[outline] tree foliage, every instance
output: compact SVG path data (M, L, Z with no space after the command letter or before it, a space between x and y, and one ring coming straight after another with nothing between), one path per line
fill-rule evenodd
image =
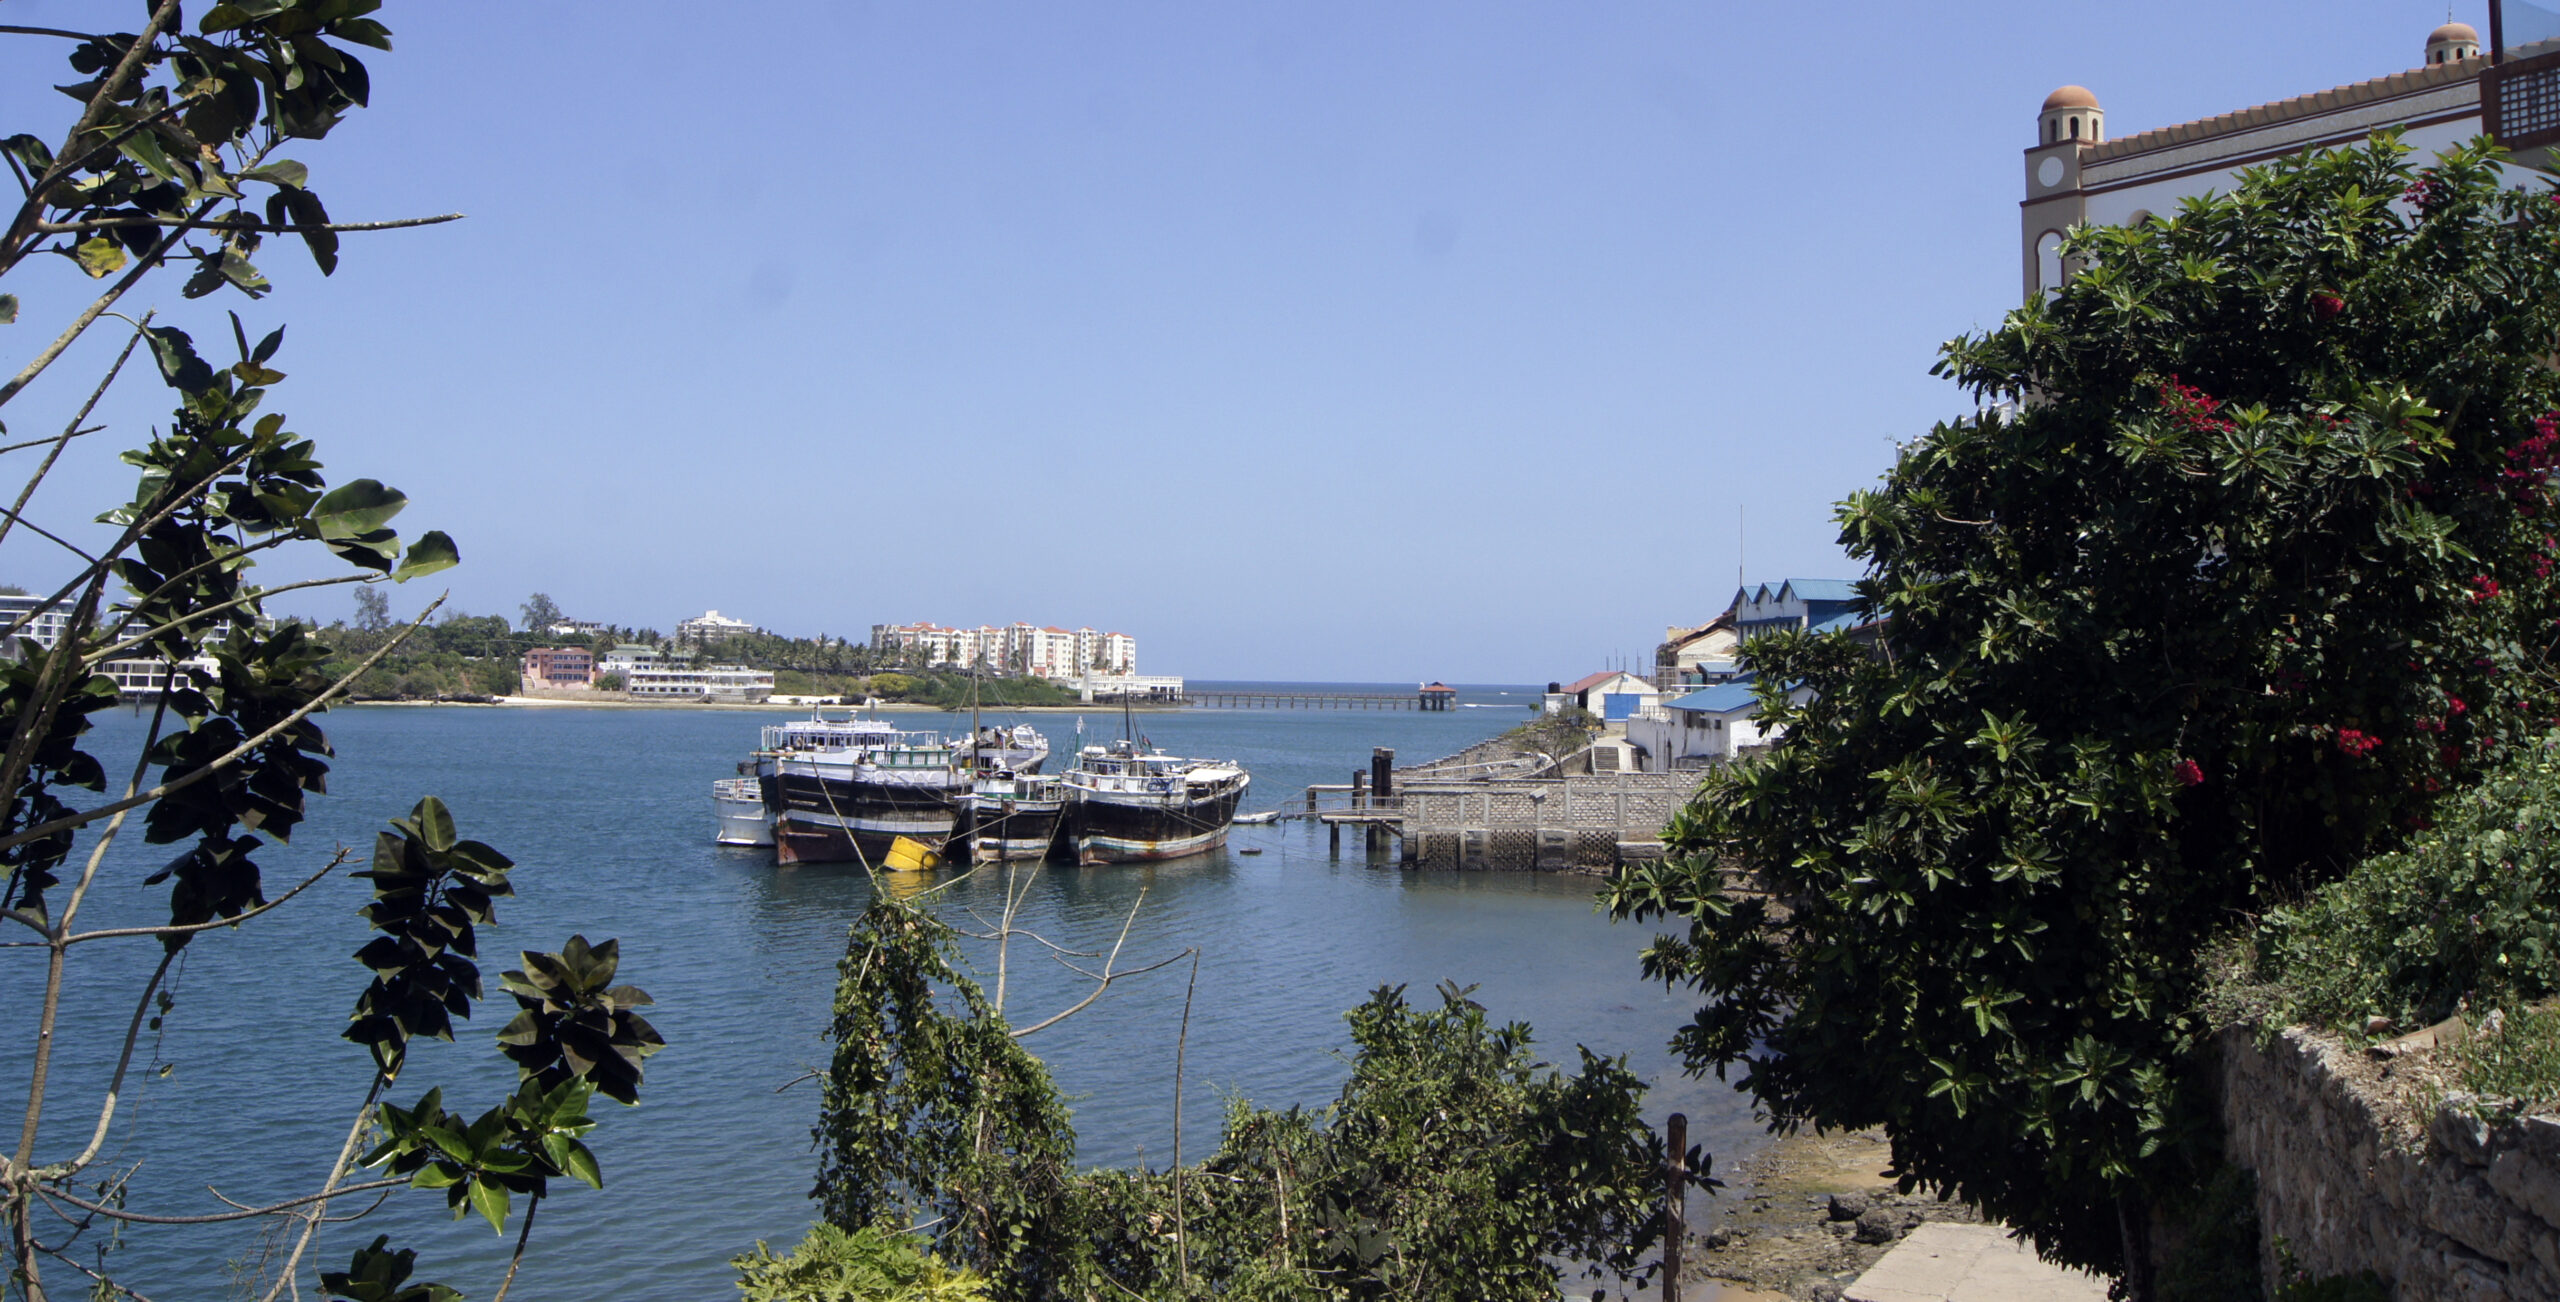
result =
M2198 951L2211 932L2323 881L2426 824L2439 799L2552 718L2553 496L2560 384L2546 363L2560 329L2560 210L2548 194L2500 189L2495 149L2475 142L2418 169L2392 137L2290 159L2247 173L2238 189L2131 228L2076 229L2063 248L2082 269L2064 290L1946 348L1939 370L1994 406L1905 445L1884 484L1841 505L1842 544L1865 563L1864 605L1892 622L1880 657L1840 637L1764 637L1744 649L1783 736L1765 757L1718 772L1672 829L1676 855L1616 886L1618 913L1688 921L1647 951L1646 971L1710 997L1677 1043L1694 1068L1737 1066L1776 1126L1886 1126L1903 1182L1955 1192L2076 1263L2141 1266L2149 1207L2194 1185L2212 1138L2199 1097Z
M1321 1112L1261 1110L1236 1100L1215 1150L1205 1161L1168 1170L1074 1170L1075 1137L1052 1080L956 960L954 933L924 908L882 892L856 924L841 971L833 1034L837 1045L816 1134L823 1156L817 1193L829 1222L843 1230L928 1223L938 1252L982 1274L996 1299L1141 1296L1342 1299L1552 1299L1560 1260L1592 1261L1634 1278L1660 1237L1664 1144L1637 1113L1644 1085L1620 1062L1583 1051L1569 1076L1536 1061L1525 1025L1494 1026L1463 989L1444 985L1436 1009L1408 1005L1400 988L1382 988L1348 1017L1356 1055L1340 1097ZM1688 1169L1699 1186L1713 1187L1705 1154L1691 1151Z
M127 1073L139 1034L172 1016L171 965L207 931L245 929L342 865L345 851L271 897L264 861L290 846L311 797L324 793L333 749L314 717L425 621L373 631L369 657L339 675L310 627L268 618L267 601L292 589L411 580L459 563L454 543L436 530L405 538L391 527L408 499L372 478L329 483L314 446L271 407L285 331L254 335L235 313L227 323L233 359L144 314L84 404L65 403L63 434L14 446L34 463L15 505L0 515L0 540L67 552L72 576L1 631L0 922L21 936L10 948L11 995L33 1014L20 1138L0 1159L9 1285L30 1302L57 1295L124 1296L113 1248L170 1216L130 1210L172 1196L125 1143ZM0 237L0 276L37 254L58 254L108 285L49 340L26 340L28 360L0 389L0 405L22 399L77 340L158 266L192 260L183 296L269 290L250 257L266 234L297 234L325 273L335 268L339 239L302 166L276 154L288 141L321 137L369 93L357 48L389 48L373 0L244 0L208 6L188 33L175 0L153 0L141 32L86 34L13 27L17 38L72 43L67 94L80 112L55 144L21 131L0 144L26 196ZM447 1039L481 993L475 938L510 889L507 857L457 833L450 811L431 796L376 840L365 919L377 930L347 974L369 973L344 1034L372 1051L370 1079L336 1156L249 1152L244 1183L266 1185L315 1168L327 1174L304 1196L178 1218L192 1223L265 1222L290 1245L261 1296L300 1295L316 1234L350 1199L413 1183L503 1224L516 1194L539 1200L557 1175L600 1185L585 1103L597 1091L628 1102L655 1035L624 1010L646 998L626 989L589 990L614 949L574 937L559 954L526 953L527 972L570 974L574 998L508 974L523 1013L504 1038L524 1082L515 1097L468 1124L442 1111L435 1090L416 1109L377 1108L421 1039ZM174 419L122 459L137 471L131 498L100 515L106 544L85 550L29 518L39 490L138 352L177 396ZM119 701L108 661L154 661L166 676L130 766L114 773L84 748L93 716ZM414 1279L415 1257L379 1237L317 1283L348 1298L436 1302L454 1291ZM117 967L69 962L73 950L117 940L156 949L160 959L106 1026L81 1023L118 995L71 989ZM165 923L82 930L82 905L107 888L125 897L165 889ZM65 1035L119 1051L96 1099L72 1096L53 1059ZM270 587L256 580L267 552L328 576ZM368 1138L397 1177L347 1184ZM156 867L132 863L133 836L174 850ZM86 1147L39 1152L47 1133L86 1135ZM0 326L20 320L17 298L0 294ZM379 600L359 603L359 618L386 614ZM592 1051L601 1015L607 1052Z

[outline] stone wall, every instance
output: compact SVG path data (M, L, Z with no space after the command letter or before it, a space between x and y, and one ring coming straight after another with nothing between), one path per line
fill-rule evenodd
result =
M2391 1126L2374 1067L2346 1045L2296 1029L2287 1031L2261 1051L2250 1029L2227 1032L2222 1045L2221 1103L2231 1161L2254 1171L2267 1255L2266 1278L2274 1279L2274 1242L2281 1236L2299 1268L2318 1278L2370 1270L2392 1281L2396 1298L2474 1301L2560 1298L2560 1118L2540 1116L2490 1126L2454 1102L2437 1111L2424 1137Z

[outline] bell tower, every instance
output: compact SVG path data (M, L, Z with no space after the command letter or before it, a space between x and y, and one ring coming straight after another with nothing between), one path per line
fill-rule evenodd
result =
M2104 112L2092 91L2071 84L2055 90L2045 100L2038 117L2038 141L2025 151L2025 197L2022 203L2022 301L2032 301L2038 294L2059 288L2067 272L2058 249L2062 232L2086 219L2086 203L2081 174L2083 152L2104 140Z

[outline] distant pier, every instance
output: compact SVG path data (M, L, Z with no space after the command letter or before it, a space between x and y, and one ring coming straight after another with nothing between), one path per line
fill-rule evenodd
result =
M1328 691L1298 692L1244 689L1232 690L1191 690L1184 695L1186 705L1216 709L1316 709L1444 711L1450 709L1457 694L1454 689L1436 682L1422 687L1412 694Z

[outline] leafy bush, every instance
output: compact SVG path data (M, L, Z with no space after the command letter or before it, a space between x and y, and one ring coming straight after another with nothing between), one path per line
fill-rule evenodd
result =
M776 1258L760 1240L753 1253L734 1258L730 1264L740 1272L739 1287L744 1302L980 1302L988 1296L984 1280L968 1270L948 1267L931 1256L917 1236L879 1225L850 1231L821 1223L786 1256Z
M2484 782L2441 803L2436 826L2402 850L2373 857L2298 904L2272 911L2258 928L2256 976L2275 986L2280 1020L2352 1028L2376 1013L2407 1027L2427 1025L2451 1014L2466 997L2480 1008L2511 1007L2560 992L2560 733L2520 750Z
M2541 735L2555 711L2542 663L2555 616L2551 472L2560 455L2560 382L2541 357L2560 333L2560 204L2501 187L2493 145L2462 145L2420 171L2389 138L2253 169L2231 194L2188 201L2174 218L2067 235L2078 276L1986 335L1947 344L1940 367L1986 406L1904 446L1884 485L1842 504L1843 545L1868 564L1863 608L1890 621L1885 656L1838 636L1770 635L1744 646L1782 737L1762 759L1713 773L1671 833L1672 858L1631 872L1615 891L1620 915L1686 920L1647 952L1645 970L1708 996L1677 1044L1694 1068L1747 1066L1744 1085L1778 1125L1886 1126L1905 1182L1954 1193L2074 1264L2147 1272L2153 1211L2188 1200L2213 1163L2198 952L2217 928L2331 880L2409 833L2505 748ZM1792 705L1774 687L1801 683L1812 699Z
M1400 988L1382 988L1348 1016L1356 1054L1341 1096L1323 1111L1268 1111L1233 1102L1220 1143L1206 1162L1170 1170L1073 1172L1074 1132L1043 1065L1021 1048L978 986L952 964L950 928L913 905L882 894L856 924L841 971L832 1065L817 1134L825 1156L817 1189L830 1221L842 1227L900 1217L934 1224L937 1250L985 1273L993 1297L1293 1298L1545 1302L1557 1296L1557 1261L1591 1260L1632 1278L1659 1237L1663 1144L1637 1112L1645 1085L1619 1062L1580 1051L1579 1071L1566 1076L1535 1060L1525 1025L1493 1026L1464 990L1444 985L1438 1009L1409 1006ZM1712 1189L1705 1154L1687 1154L1694 1181Z

